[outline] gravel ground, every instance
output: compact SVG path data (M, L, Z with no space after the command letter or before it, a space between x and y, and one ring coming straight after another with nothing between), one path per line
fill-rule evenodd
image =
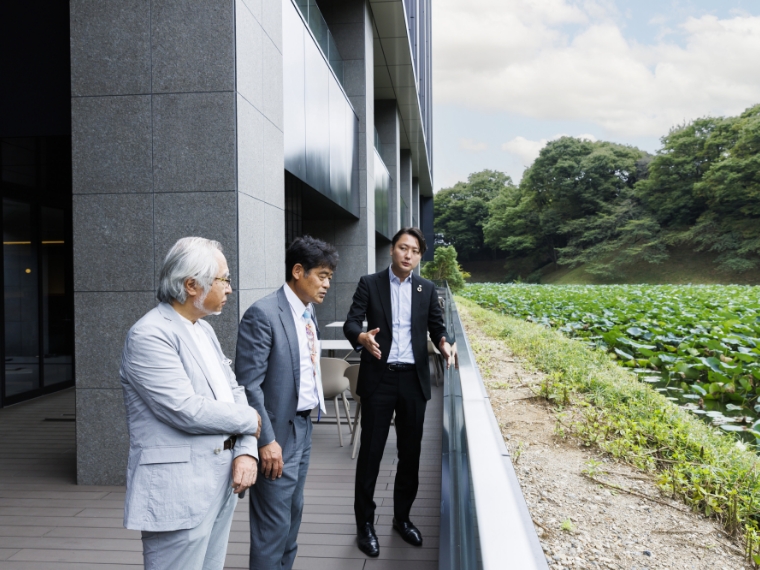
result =
M471 341L498 420L510 451L521 486L551 569L699 569L724 570L749 569L739 544L725 536L718 524L700 515L688 511L685 505L666 496L655 486L654 477L581 446L575 439L556 436L557 418L552 408L536 397L530 387L540 383L540 374L529 374L510 354L504 342L487 337L478 330L460 307L468 336Z

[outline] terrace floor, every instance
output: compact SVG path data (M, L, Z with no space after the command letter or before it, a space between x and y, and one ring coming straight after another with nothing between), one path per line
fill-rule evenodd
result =
M75 482L75 392L71 389L0 410L0 570L136 570L143 567L140 534L123 528L124 486L78 486ZM376 526L381 546L380 558L370 560L356 548L353 512L354 461L351 457L349 426L343 425L345 447L339 447L334 415L324 418L314 428L312 457L306 488L306 502L299 538L299 552L294 568L305 570L430 570L438 568L438 546L441 470L442 389L433 386L433 399L428 404L423 444L420 489L411 517L424 535L424 547L418 548L407 545L391 528L393 478L395 474L395 431L391 430L375 495L378 504ZM247 568L249 545L247 500L240 502L235 512L225 568Z

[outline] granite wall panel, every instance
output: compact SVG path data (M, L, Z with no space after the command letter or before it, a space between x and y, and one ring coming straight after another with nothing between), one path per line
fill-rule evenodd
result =
M151 12L152 82L153 93L205 92L214 91L233 91L235 80L235 45L233 0L153 0Z
M236 17L235 21L236 29L235 39L236 43L236 87L238 94L245 98L249 103L261 111L263 106L263 49L264 33L259 22L243 0L236 0Z
M75 340L76 362L75 376L78 389L106 388L111 389L120 389L119 370L122 350L128 330L145 314L158 304L154 291L143 292L75 292Z
M129 443L122 389L86 389L78 387L76 400L77 434L77 484L82 485L124 485L126 481L126 474Z
M190 93L157 95L153 96L153 137L154 157L153 168L154 188L156 192L220 191L236 191L236 127L235 94L230 93Z
M70 19L71 89L72 97L85 96L139 94L151 93L150 16L150 0L123 0L115 1L70 0Z
M99 194L95 195L75 195L73 199L74 291L152 291L154 286L153 225L153 196L149 194Z
M152 192L152 149L151 102L149 94L134 96L96 97L74 98L72 102L72 173L74 194L136 192Z

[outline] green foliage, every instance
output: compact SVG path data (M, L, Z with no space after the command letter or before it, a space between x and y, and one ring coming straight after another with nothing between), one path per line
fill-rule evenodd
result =
M694 185L694 194L705 202L707 209L699 218L693 227L681 236L681 240L695 244L698 250L706 250L721 252L720 265L726 269L740 272L755 268L760 262L760 105L747 110L740 118L731 121L730 138L734 145L729 148L722 148L721 156L699 182Z
M422 269L421 273L424 278L435 280L446 280L449 286L452 291L458 291L465 287L465 279L469 278L470 274L462 270L457 260L457 250L452 246L438 246L435 251L434 260L425 264Z
M550 263L574 268L582 264L588 274L607 279L619 274L623 267L642 262L658 264L669 258L669 247L678 246L717 254L715 262L722 270L741 273L760 267L760 104L733 118L704 117L678 127L662 138L662 148L653 157L634 147L564 137L547 143L516 188L503 173L485 171L471 175L467 183L459 183L435 196L435 225L446 241L455 244L466 261L491 248L521 266L530 261L526 275Z
M594 142L568 137L563 137L547 144L531 167L526 172L519 189L505 189L489 204L490 217L484 228L485 244L500 249L512 257L530 254L536 257L537 266L550 261L572 266L589 261L605 260L610 252L628 245L632 257L656 258L661 252L640 245L642 235L649 231L648 226L629 222L642 216L633 194L633 187L642 172L640 164L646 157L645 153L632 147L605 142Z
M466 260L490 252L484 243L482 227L488 216L488 203L504 189L514 188L511 178L502 172L490 170L484 170L470 175L467 182L459 182L450 188L440 190L434 197L435 232L440 234L444 242L455 246L462 259Z
M756 422L760 408L760 295L757 287L741 286L643 286L637 285L585 286L471 285L461 294L482 306L509 315L554 328L571 337L582 339L591 347L604 350L625 367L635 370L643 380L653 384L688 410L705 417L725 431L743 432L752 440L760 437L760 422ZM562 389L554 378L551 385L552 399L558 399Z
M694 185L699 182L712 165L731 144L731 119L711 118L702 118L674 129L662 139L662 147L649 165L647 179L640 182L636 189L638 196L647 209L663 227L687 227L694 223L705 210L705 200L694 194Z
M502 339L513 353L541 371L553 374L565 384L573 404L572 432L586 445L593 446L643 469L658 472L657 482L663 491L681 499L692 508L718 519L729 534L744 537L750 561L758 554L758 518L760 514L757 497L760 492L760 473L757 456L728 435L710 428L637 379L631 372L617 365L602 351L592 350L576 340L563 337L558 331L480 308L472 302L458 298L457 305L466 322L471 319L489 336Z
M501 190L497 196L489 203L489 218L483 225L484 240L487 246L503 251L511 258L529 255L535 256L538 265L543 260L549 260L553 253L553 244L544 234L541 223L540 210L537 204L519 188L508 187Z

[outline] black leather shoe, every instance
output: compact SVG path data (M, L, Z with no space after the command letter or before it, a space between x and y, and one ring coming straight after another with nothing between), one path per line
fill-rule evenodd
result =
M358 546L361 551L371 557L377 557L379 554L379 544L372 522L368 522L358 527L357 536Z
M401 536L404 541L414 546L422 546L423 540L420 531L410 522L399 522L395 517L393 520L393 527Z

